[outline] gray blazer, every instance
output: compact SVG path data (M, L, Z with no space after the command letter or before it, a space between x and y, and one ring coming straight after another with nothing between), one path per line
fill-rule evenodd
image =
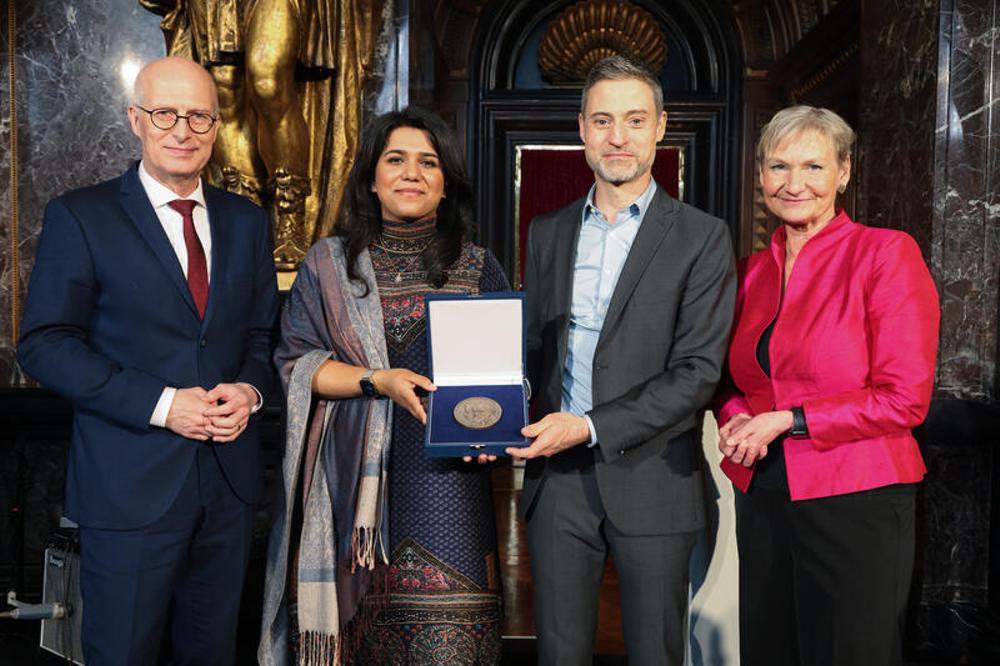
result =
M700 464L700 418L721 376L732 319L736 288L732 243L725 222L671 198L658 186L632 246L611 299L595 353L592 379L594 407L590 412L599 445L591 450L584 444L547 459L528 460L522 504L526 518L548 474L577 473L593 464L605 512L619 530L634 536L692 531L704 525L704 504ZM558 211L535 218L529 227L524 281L528 308L528 373L533 389L534 419L560 410L562 377L566 358L575 256L585 199L581 199Z

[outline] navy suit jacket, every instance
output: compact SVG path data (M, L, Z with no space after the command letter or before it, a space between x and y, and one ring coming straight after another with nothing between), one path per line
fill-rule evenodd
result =
M17 355L24 371L74 404L74 421L66 484L66 515L86 527L129 529L150 523L162 515L177 496L200 446L207 445L148 424L164 386L211 388L221 382L247 382L261 391L266 403L274 387L270 354L278 307L269 226L265 212L243 198L204 186L212 237L210 288L205 319L200 320L176 255L146 195L134 165L122 177L71 192L49 202L26 301ZM256 502L260 492L260 453L256 426L253 418L236 442L213 446L232 490L246 503Z

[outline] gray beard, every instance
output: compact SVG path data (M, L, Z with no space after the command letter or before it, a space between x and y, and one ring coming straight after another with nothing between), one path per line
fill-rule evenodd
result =
M647 172L650 168L652 164L643 164L636 161L629 167L617 167L609 168L599 161L595 164L588 161L589 165L596 174L604 181L616 186L633 181Z

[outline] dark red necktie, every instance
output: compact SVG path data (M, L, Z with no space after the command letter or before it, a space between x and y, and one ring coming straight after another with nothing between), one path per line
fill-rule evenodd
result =
M196 204L193 200L180 199L169 202L169 206L181 214L183 218L183 233L187 254L187 278L188 286L201 318L204 318L208 295L208 278L206 256L202 245L195 230L192 212Z

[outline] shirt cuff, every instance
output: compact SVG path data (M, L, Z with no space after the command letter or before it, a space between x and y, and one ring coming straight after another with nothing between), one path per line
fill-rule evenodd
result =
M162 392L160 397L149 420L150 425L157 427L165 428L167 420L177 389L173 387L165 387Z
M586 445L590 448L596 447L597 443L597 439L595 427L591 418L587 413L582 416L586 419L590 434L590 442Z
M244 382L239 383L252 389L255 393L257 397L255 405L250 409L250 414L254 414L261 410L263 406L263 400L262 395L258 389L251 384Z

